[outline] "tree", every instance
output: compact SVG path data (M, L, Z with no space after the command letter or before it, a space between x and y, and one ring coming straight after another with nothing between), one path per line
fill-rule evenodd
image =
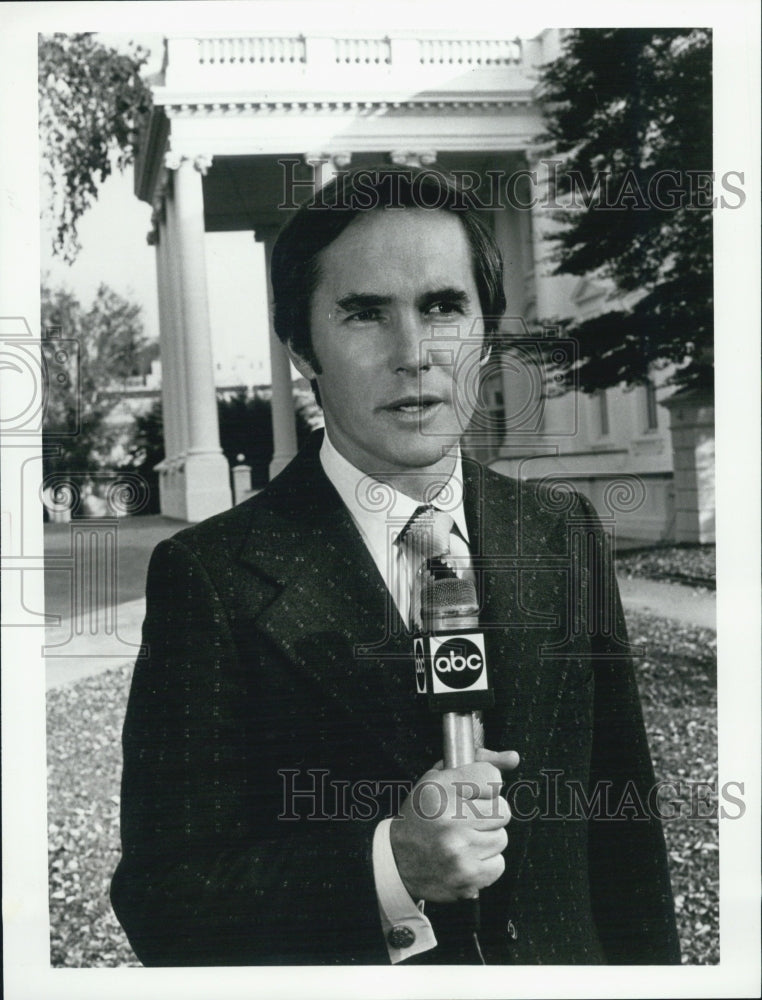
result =
M265 486L269 477L269 465L273 456L273 431L270 389L256 389L250 392L243 389L226 398L218 398L218 413L221 448L230 465L238 464L240 454L252 469L252 481L255 486ZM319 409L310 390L293 386L298 447L303 446L312 430L322 422Z
M48 394L43 423L43 469L45 475L55 472L91 473L107 465L117 432L109 427L106 421L110 406L105 393L131 376L142 374L148 358L148 339L144 334L140 306L129 302L105 284L100 284L90 309L85 309L70 291L42 287L42 328L47 348L46 357L57 358L55 365L49 363L47 382Z
M252 467L252 483L263 486L268 480L268 468L273 452L273 431L270 394L256 391L251 394L242 389L228 398L218 398L217 402L221 448L230 466L237 464L242 454L245 462Z
M114 164L121 170L133 161L140 119L150 108L150 91L140 74L149 52L135 45L127 55L97 41L92 33L56 34L39 37L38 85L40 142L44 176L49 189L48 211L57 222L52 250L71 264L80 248L77 236L77 222L97 198L98 186L111 174Z
M163 410L161 401L157 400L145 413L136 415L131 446L129 447L127 460L120 466L119 471L138 473L147 483L148 501L140 510L140 514L152 514L160 512L159 475L155 467L164 459L163 420Z
M546 66L541 73L540 95L546 106L547 132L541 139L559 160L551 190L562 207L553 214L560 227L554 237L555 274L599 275L615 284L614 307L590 320L572 322L566 331L579 341L580 366L565 372L565 384L591 391L625 382L644 383L652 366L677 365L671 381L679 386L709 388L713 385L712 210L712 101L711 34L707 29L587 29L571 31L564 40L560 57Z
M269 464L273 455L273 434L270 389L247 390L242 389L230 395L217 397L217 405L221 448L230 466L238 464L240 455L252 470L252 483L256 488L265 486L269 477ZM148 484L150 500L140 512L147 514L159 512L159 494L158 475L153 469L164 457L163 426L161 402L157 401L146 413L136 417L134 431L127 461L119 467L121 471L139 473ZM310 389L294 385L294 397L298 446L302 446L313 429L322 423L319 410Z

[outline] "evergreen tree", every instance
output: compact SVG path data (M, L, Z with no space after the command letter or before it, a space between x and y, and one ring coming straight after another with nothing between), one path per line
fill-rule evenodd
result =
M554 213L559 227L554 239L555 274L600 276L613 282L616 292L607 311L591 319L573 322L566 331L580 343L580 366L565 373L567 385L591 391L625 382L633 385L647 380L651 366L676 365L673 383L686 387L712 387L713 379L712 212L712 93L711 32L707 29L580 29L566 34L560 57L542 70L540 92L547 111L546 155L559 160L552 192L563 207Z

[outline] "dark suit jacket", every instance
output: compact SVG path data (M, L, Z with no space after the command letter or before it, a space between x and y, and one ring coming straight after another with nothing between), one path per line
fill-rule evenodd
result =
M441 755L441 720L416 698L411 640L350 517L320 466L318 436L262 494L157 546L149 568L144 639L150 654L136 664L123 735L122 858L112 884L112 903L140 960L148 965L389 963L375 900L370 851L377 821L396 812L395 795L418 779ZM515 796L504 875L482 894L481 945L488 963L664 963L680 961L662 829L632 802L646 803L653 776L615 584L600 586L609 569L598 523L586 500L535 490L464 461L465 503L496 703L484 716L488 747L518 750L522 765L509 779ZM427 905L440 945L416 961L444 963L475 961L459 905ZM614 810L623 795L629 804L616 819L584 816Z

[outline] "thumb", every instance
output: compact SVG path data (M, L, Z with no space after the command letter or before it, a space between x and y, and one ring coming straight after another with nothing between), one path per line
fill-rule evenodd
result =
M514 770L520 764L520 755L514 750L494 751L485 748L481 748L476 751L476 760L492 763L496 767L502 772L506 772Z

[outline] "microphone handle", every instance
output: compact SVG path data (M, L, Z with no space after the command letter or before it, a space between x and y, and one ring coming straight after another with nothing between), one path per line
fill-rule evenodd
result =
M448 769L475 762L475 747L473 717L473 712L447 712L443 714L444 767Z
M443 719L444 766L449 769L474 762L475 758L474 723L474 712L445 712ZM477 890L474 895L465 901L468 906L468 916L469 930L473 933L478 933L480 926L480 911L479 894Z

